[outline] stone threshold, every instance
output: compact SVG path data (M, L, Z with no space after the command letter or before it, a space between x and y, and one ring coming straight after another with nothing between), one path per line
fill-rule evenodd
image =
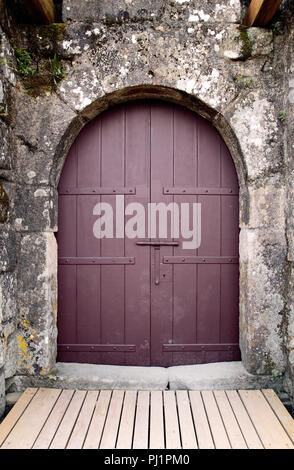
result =
M19 392L28 387L43 387L71 389L81 389L94 390L101 389L164 390L168 389L173 390L183 389L194 390L206 390L251 389L272 388L278 390L283 389L281 380L269 375L254 375L247 372L242 362L228 362L167 367L147 367L103 365L76 363L56 363L56 367L46 376L29 376L21 375L15 376L11 382L7 391L12 392Z

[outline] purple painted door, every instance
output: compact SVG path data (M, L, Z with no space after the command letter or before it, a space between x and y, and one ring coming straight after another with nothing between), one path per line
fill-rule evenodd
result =
M83 129L70 150L59 185L59 229L58 233L59 267L58 361L108 364L169 366L174 365L239 360L240 354L238 343L238 310L239 276L238 253L238 182L234 165L226 146L212 125L192 112L172 104L147 101L121 105L102 114ZM152 223L156 225L159 215L150 223L150 203L167 205L173 203L178 209L178 233L171 231L170 213L166 211L169 230L164 237L158 233L152 235ZM185 211L191 216L186 230L191 229L193 207L196 203L201 227L201 242L199 247L183 247L189 236L182 229ZM100 218L100 231L110 227L108 218L101 221L106 214L112 215L113 227L103 238L97 237L94 227ZM141 219L134 223L135 208L140 204ZM123 234L131 226L137 235L134 239Z

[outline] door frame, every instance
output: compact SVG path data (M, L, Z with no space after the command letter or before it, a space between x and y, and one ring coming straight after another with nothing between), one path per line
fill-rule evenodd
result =
M58 230L56 223L58 214L57 188L62 169L70 147L85 124L110 107L127 101L153 99L171 102L190 109L209 121L217 130L226 144L234 162L239 182L239 213L240 241L239 245L240 263L239 317L240 344L243 366L253 374L271 374L273 370L282 372L285 367L285 357L281 332L285 300L283 296L283 282L280 278L287 267L286 256L286 242L280 227L282 219L278 212L270 212L272 219L269 224L265 219L270 214L261 211L258 205L258 187L248 178L247 169L258 157L253 147L245 148L246 140L237 138L244 126L244 114L230 114L228 110L223 114L193 95L174 88L158 85L134 85L98 97L94 94L81 112L72 113L65 126L54 130L57 143L55 149L48 148L46 156L50 165L50 215L51 225L43 227L37 233L23 237L20 255L20 289L26 278L25 272L28 253L37 256L33 270L29 273L35 286L40 279L42 283L38 291L39 304L42 304L37 337L34 343L34 352L25 356L21 349L21 359L16 373L47 375L56 365L57 331L56 325L57 311L57 245L54 232ZM30 346L29 332L20 323L19 342L24 336ZM258 270L258 279L264 279L264 284L256 285L256 265ZM268 194L268 200L279 195L277 191ZM42 218L43 204L35 208ZM282 193L276 203L283 207ZM29 305L23 307L29 314ZM267 196L263 187L262 197ZM277 230L271 229L272 222ZM269 317L270 323L264 323ZM24 315L21 310L19 318ZM279 250L279 258L275 255ZM271 284L265 284L269 279Z
M83 125L76 128L76 122L70 133L70 139L67 138L62 149L62 164L57 165L53 177L57 188L64 163L69 150L75 139L85 125L100 114L110 108L116 105L132 101L153 100L167 102L179 105L192 111L210 122L219 134L227 146L236 169L239 186L239 225L246 223L247 210L244 211L244 204L247 200L246 171L240 146L234 133L224 117L215 110L211 108L201 101L186 93L164 87L148 86L143 86L139 87L133 87L122 90L119 96L115 93L107 95L107 101L100 100L90 105L88 114ZM242 333L240 328L240 346L242 354ZM240 220L241 215L245 216L245 220ZM241 315L241 307L239 304L239 315ZM241 299L241 293L239 288L239 296ZM240 262L240 270L243 269Z

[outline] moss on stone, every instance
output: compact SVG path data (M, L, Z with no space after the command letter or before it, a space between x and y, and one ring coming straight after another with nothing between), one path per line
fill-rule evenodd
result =
M55 42L62 39L67 26L67 24L65 23L53 23L49 25L44 25L39 28L39 32L42 36L47 38L51 40L53 42Z
M242 56L243 60L247 60L252 54L252 43L249 37L247 28L241 25L238 28L240 32L240 38L242 42L242 47L241 52L242 50Z

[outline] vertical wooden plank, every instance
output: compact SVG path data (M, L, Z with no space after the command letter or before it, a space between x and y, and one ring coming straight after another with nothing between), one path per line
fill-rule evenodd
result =
M233 410L249 449L263 449L263 446L254 427L250 418L248 415L246 410L239 396L237 391L233 390L225 392L229 400Z
M8 436L2 446L3 449L31 449L39 434L62 390L40 388L37 392Z
M198 264L197 303L197 343L204 344L215 343L215 344L219 343L220 325L220 266L211 264L212 265ZM213 358L218 363L218 352L206 352L203 362L213 362Z
M96 405L91 422L84 444L83 449L98 449L100 442L105 422L108 410L111 397L111 390L101 390Z
M213 126L209 122L202 118L198 123L199 130L198 135L198 153L199 157L198 166L198 187L208 188L210 187L215 188L220 187L221 172L220 159L220 145L221 141L220 137Z
M164 434L163 406L162 397L162 391L151 391L150 394L150 438L149 449L165 449Z
M226 395L224 391L219 390L214 392L214 396L216 400L223 422L225 426L230 443L233 449L247 449L247 446L239 426Z
M77 420L76 422L68 443L67 446L68 449L81 449L83 446L91 420L96 403L98 395L98 391L88 391Z
M191 405L194 421L195 426L198 445L200 449L213 449L215 448L211 434L210 428L201 396L200 391L189 391L189 394Z
M182 445L182 449L194 449L198 448L192 416L189 399L188 392L184 390L177 390L176 393L178 409L180 426Z
M76 266L59 265L58 270L58 313L57 317L58 337L58 344L75 344L76 340L76 305L75 301L76 297ZM73 362L76 360L76 353L72 352L68 352L58 352L58 361Z
M100 449L115 449L117 436L118 434L121 414L124 395L124 391L120 390L114 390L111 399L109 408L108 413L105 424L100 445Z
M162 202L168 205L173 200L173 196L163 194L162 187L173 185L173 116L174 106L167 103L153 103L151 107L151 203L158 203ZM156 286L154 276L155 249L151 247L151 262L152 266L151 281L151 361L152 365L167 366L172 364L172 353L162 351L162 345L169 343L172 337L173 301L172 282L161 282ZM172 255L172 247L164 246L160 248L160 259L164 256ZM164 269L167 279L171 279L173 267L160 264L160 269Z
M27 407L39 389L35 388L27 388L23 393L16 403L4 419L0 425L0 447L24 412Z
M150 391L139 391L137 398L137 406L135 423L133 443L133 449L148 449L148 441L149 419Z
M263 389L262 392L269 404L289 436L294 444L294 420L281 401L274 391L275 390L269 389Z
M204 404L210 427L212 435L216 449L230 449L231 447L222 419L220 414L212 391L203 391L201 393Z
M100 292L99 288L100 284L100 266L77 266L77 293L76 297L77 319L77 344L100 344ZM101 118L100 116L86 125L76 141L77 149L77 187L81 188L100 187L101 147ZM77 196L77 256L82 257L100 257L100 241L93 236L93 227L96 217L93 213L94 206L100 202L100 196L84 195ZM75 352L77 362L98 363L102 361L100 353L90 352Z
M136 352L125 354L126 365L150 365L150 251L150 247L136 246L136 240L125 237L125 256L135 256L136 261L134 265L125 267L125 338L127 344L136 344ZM145 210L145 230L147 230L147 205L150 200L150 102L140 103L135 102L126 105L126 140L125 183L126 187L136 187L136 195L125 195L125 206L136 202L141 204ZM136 213L126 216L126 228L128 228L128 223Z
M197 265L188 265L184 266L180 265L173 265L173 341L177 344L196 344L196 297ZM175 107L174 112L174 150L173 187L197 187L197 168L198 164L197 145L197 130L198 116L194 113L184 108L179 107ZM178 352L173 354L173 364L192 364L196 362L194 352ZM197 254L197 250L193 249L184 249L182 246L183 241L187 241L182 238L179 246L174 248L174 256L192 256ZM182 203L189 203L191 209L193 203L197 202L197 196L175 195L174 202L178 204L180 209ZM181 232L182 215L180 210L180 238Z
M132 444L134 425L136 406L137 392L128 390L125 393L123 408L120 425L116 448L119 449L132 449Z
M204 263L198 265L197 288L197 343L204 344L214 343L218 345L220 338L220 334L221 320L220 316L221 282L221 267L217 264L213 264L207 265ZM198 200L201 205L201 229L202 233L201 244L198 250L198 256L220 256L221 227L220 210L220 196L199 196ZM203 355L202 362L217 362L220 360L218 351L210 351ZM218 153L214 157L215 162L211 170L213 173L213 167L219 178L219 162ZM203 182L199 179L199 185L204 184L208 178L207 185L210 181L206 173L202 176L205 180ZM216 186L217 188L220 183L216 181L212 180ZM204 157L199 158L199 165Z
M62 390L62 391L53 409L37 439L34 444L33 449L48 449L51 443L63 417L70 402L74 393L74 390Z
M263 444L266 449L293 449L294 446L281 424L260 390L240 390L239 394L254 425Z
M181 443L180 436L179 424L177 410L176 400L174 391L164 391L163 393L164 409L165 433L166 449L182 449Z
M105 265L101 267L101 283L100 287L101 303L101 340L102 344L124 344L125 340L125 301L124 266L109 266ZM119 106L110 110L101 117L102 121L101 166L101 186L113 188L124 186L125 174L125 106ZM103 238L101 241L101 256L124 256L124 238ZM124 352L108 352L100 354L102 363L111 364L125 364ZM116 196L108 195L101 196L101 201L111 205L115 215ZM116 224L114 219L114 232L116 229Z
M75 423L78 416L87 392L82 390L76 390L62 420L51 444L49 449L65 449Z

